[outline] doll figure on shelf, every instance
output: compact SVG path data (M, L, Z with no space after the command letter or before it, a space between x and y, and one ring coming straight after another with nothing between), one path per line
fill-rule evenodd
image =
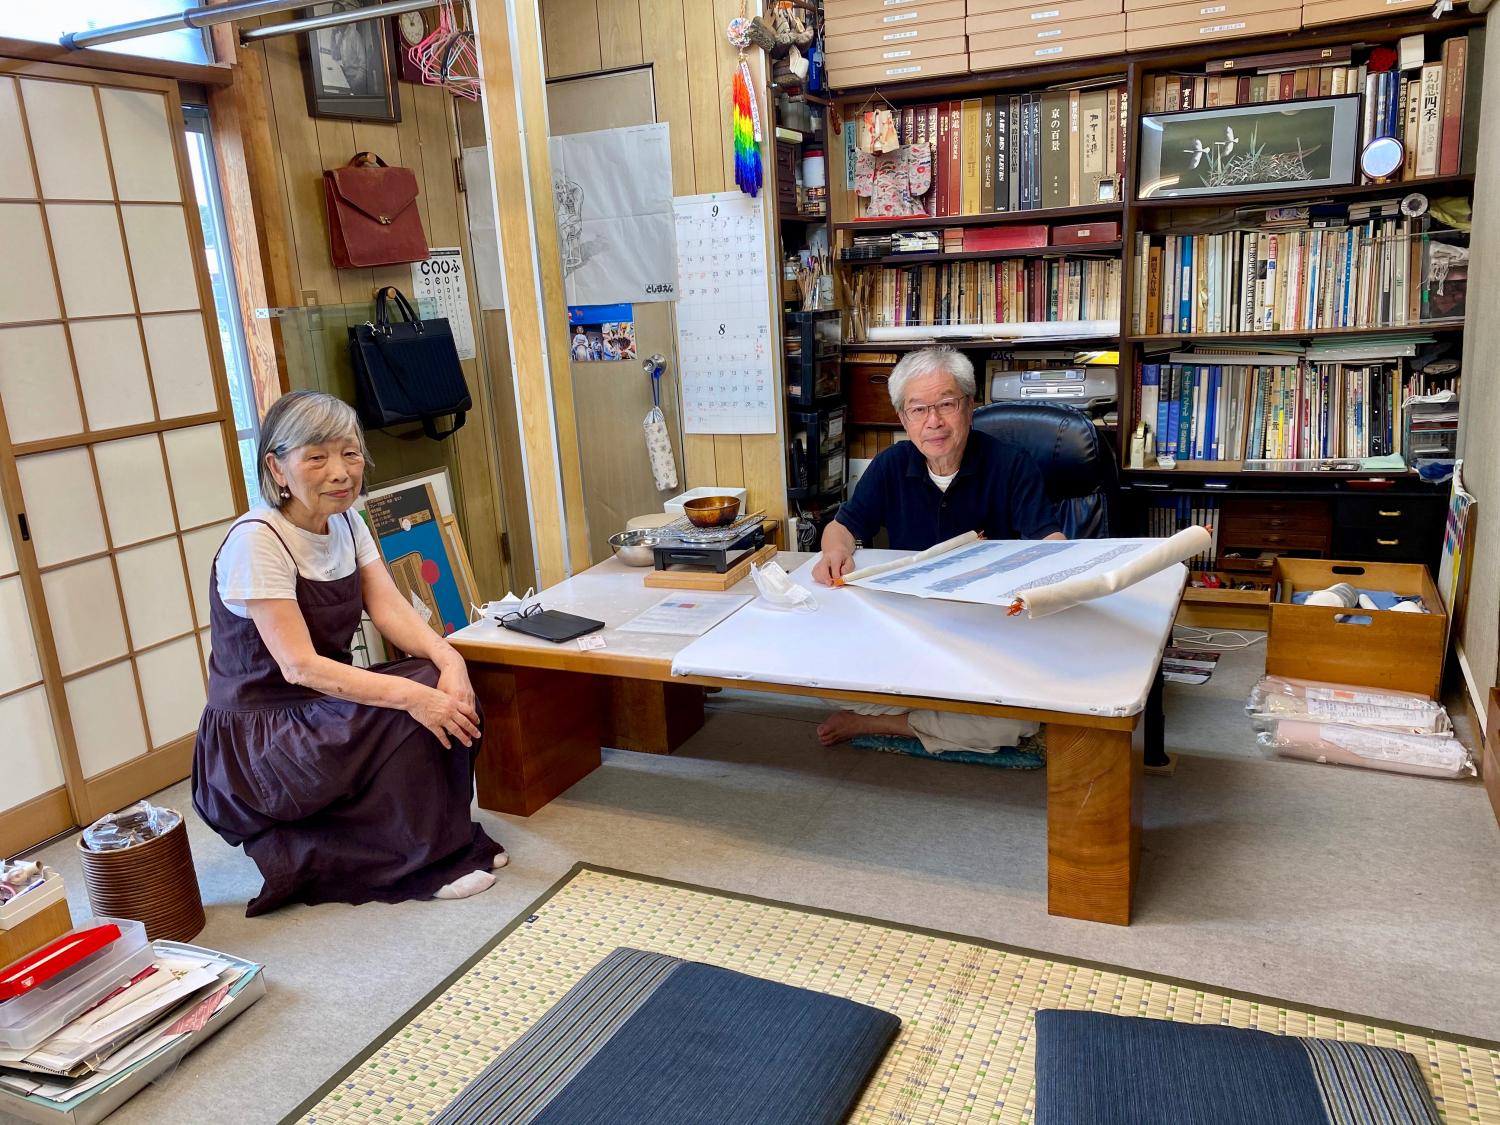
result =
M909 144L886 153L856 152L855 194L869 201L864 212L866 217L898 218L925 215L926 209L920 198L930 189L932 175L930 146L926 144Z

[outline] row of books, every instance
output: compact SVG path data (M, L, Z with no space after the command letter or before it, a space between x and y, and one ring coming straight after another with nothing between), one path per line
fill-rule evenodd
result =
M1111 320L1118 318L1120 271L1118 259L1050 258L1025 260L971 261L879 269L869 281L867 319L870 324L901 326L1011 323L1036 321Z
M1351 205L1347 220L1303 229L1242 229L1213 234L1139 234L1135 250L1136 285L1133 321L1140 333L1190 333L1275 332L1417 325L1461 317L1464 311L1468 257L1467 236L1458 230L1432 229L1428 218L1401 215L1398 201L1373 206Z
M929 216L944 217L1079 206L1118 202L1124 173L1128 106L1124 85L983 97L904 107L895 112L898 143L930 146L933 156L932 188L923 197Z
M1212 569L1216 566L1219 548L1220 502L1217 498L1181 494L1170 497L1155 497L1146 512L1148 537L1167 538L1191 526L1208 527L1211 533L1211 544L1208 550L1185 561L1190 570Z
M1396 363L1312 363L1299 356L1240 357L1248 362L1211 362L1206 356L1196 362L1140 363L1136 387L1138 416L1155 430L1158 456L1190 461L1304 458L1361 458L1403 453L1403 409L1413 390Z

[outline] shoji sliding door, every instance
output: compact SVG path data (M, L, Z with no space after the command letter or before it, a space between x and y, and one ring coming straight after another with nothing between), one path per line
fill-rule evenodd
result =
M175 85L166 81L0 60L0 391L0 485L7 511L8 538L0 553L0 628L29 624L36 645L22 647L23 629L1 639L0 702L25 716L17 727L0 714L0 740L22 730L19 750L6 749L26 784L0 788L0 819L26 824L6 809L25 808L39 824L38 803L56 809L58 786L64 786L77 820L85 821L186 776L206 684L207 572L213 552L245 498Z

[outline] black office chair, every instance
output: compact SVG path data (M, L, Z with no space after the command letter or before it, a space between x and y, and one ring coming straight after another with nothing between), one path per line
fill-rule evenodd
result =
M1112 512L1118 501L1118 475L1115 456L1088 415L1073 406L1041 402L1004 402L981 407L973 413L973 428L1028 452L1040 466L1048 497L1057 507L1057 514L1067 538L1106 538L1120 533ZM1170 764L1164 748L1163 678L1159 669L1145 708L1145 764L1159 769Z

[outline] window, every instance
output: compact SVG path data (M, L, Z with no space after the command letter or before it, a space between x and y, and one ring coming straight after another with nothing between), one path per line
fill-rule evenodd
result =
M52 0L39 4L0 0L0 36L57 44L63 34L122 24L181 12L194 5L184 0ZM188 63L213 63L207 30L183 28L135 39L118 41L102 45L99 50Z
M246 347L213 150L207 109L200 106L184 106L188 157L196 195L227 378L247 492L252 504L259 495L257 460L258 414Z

